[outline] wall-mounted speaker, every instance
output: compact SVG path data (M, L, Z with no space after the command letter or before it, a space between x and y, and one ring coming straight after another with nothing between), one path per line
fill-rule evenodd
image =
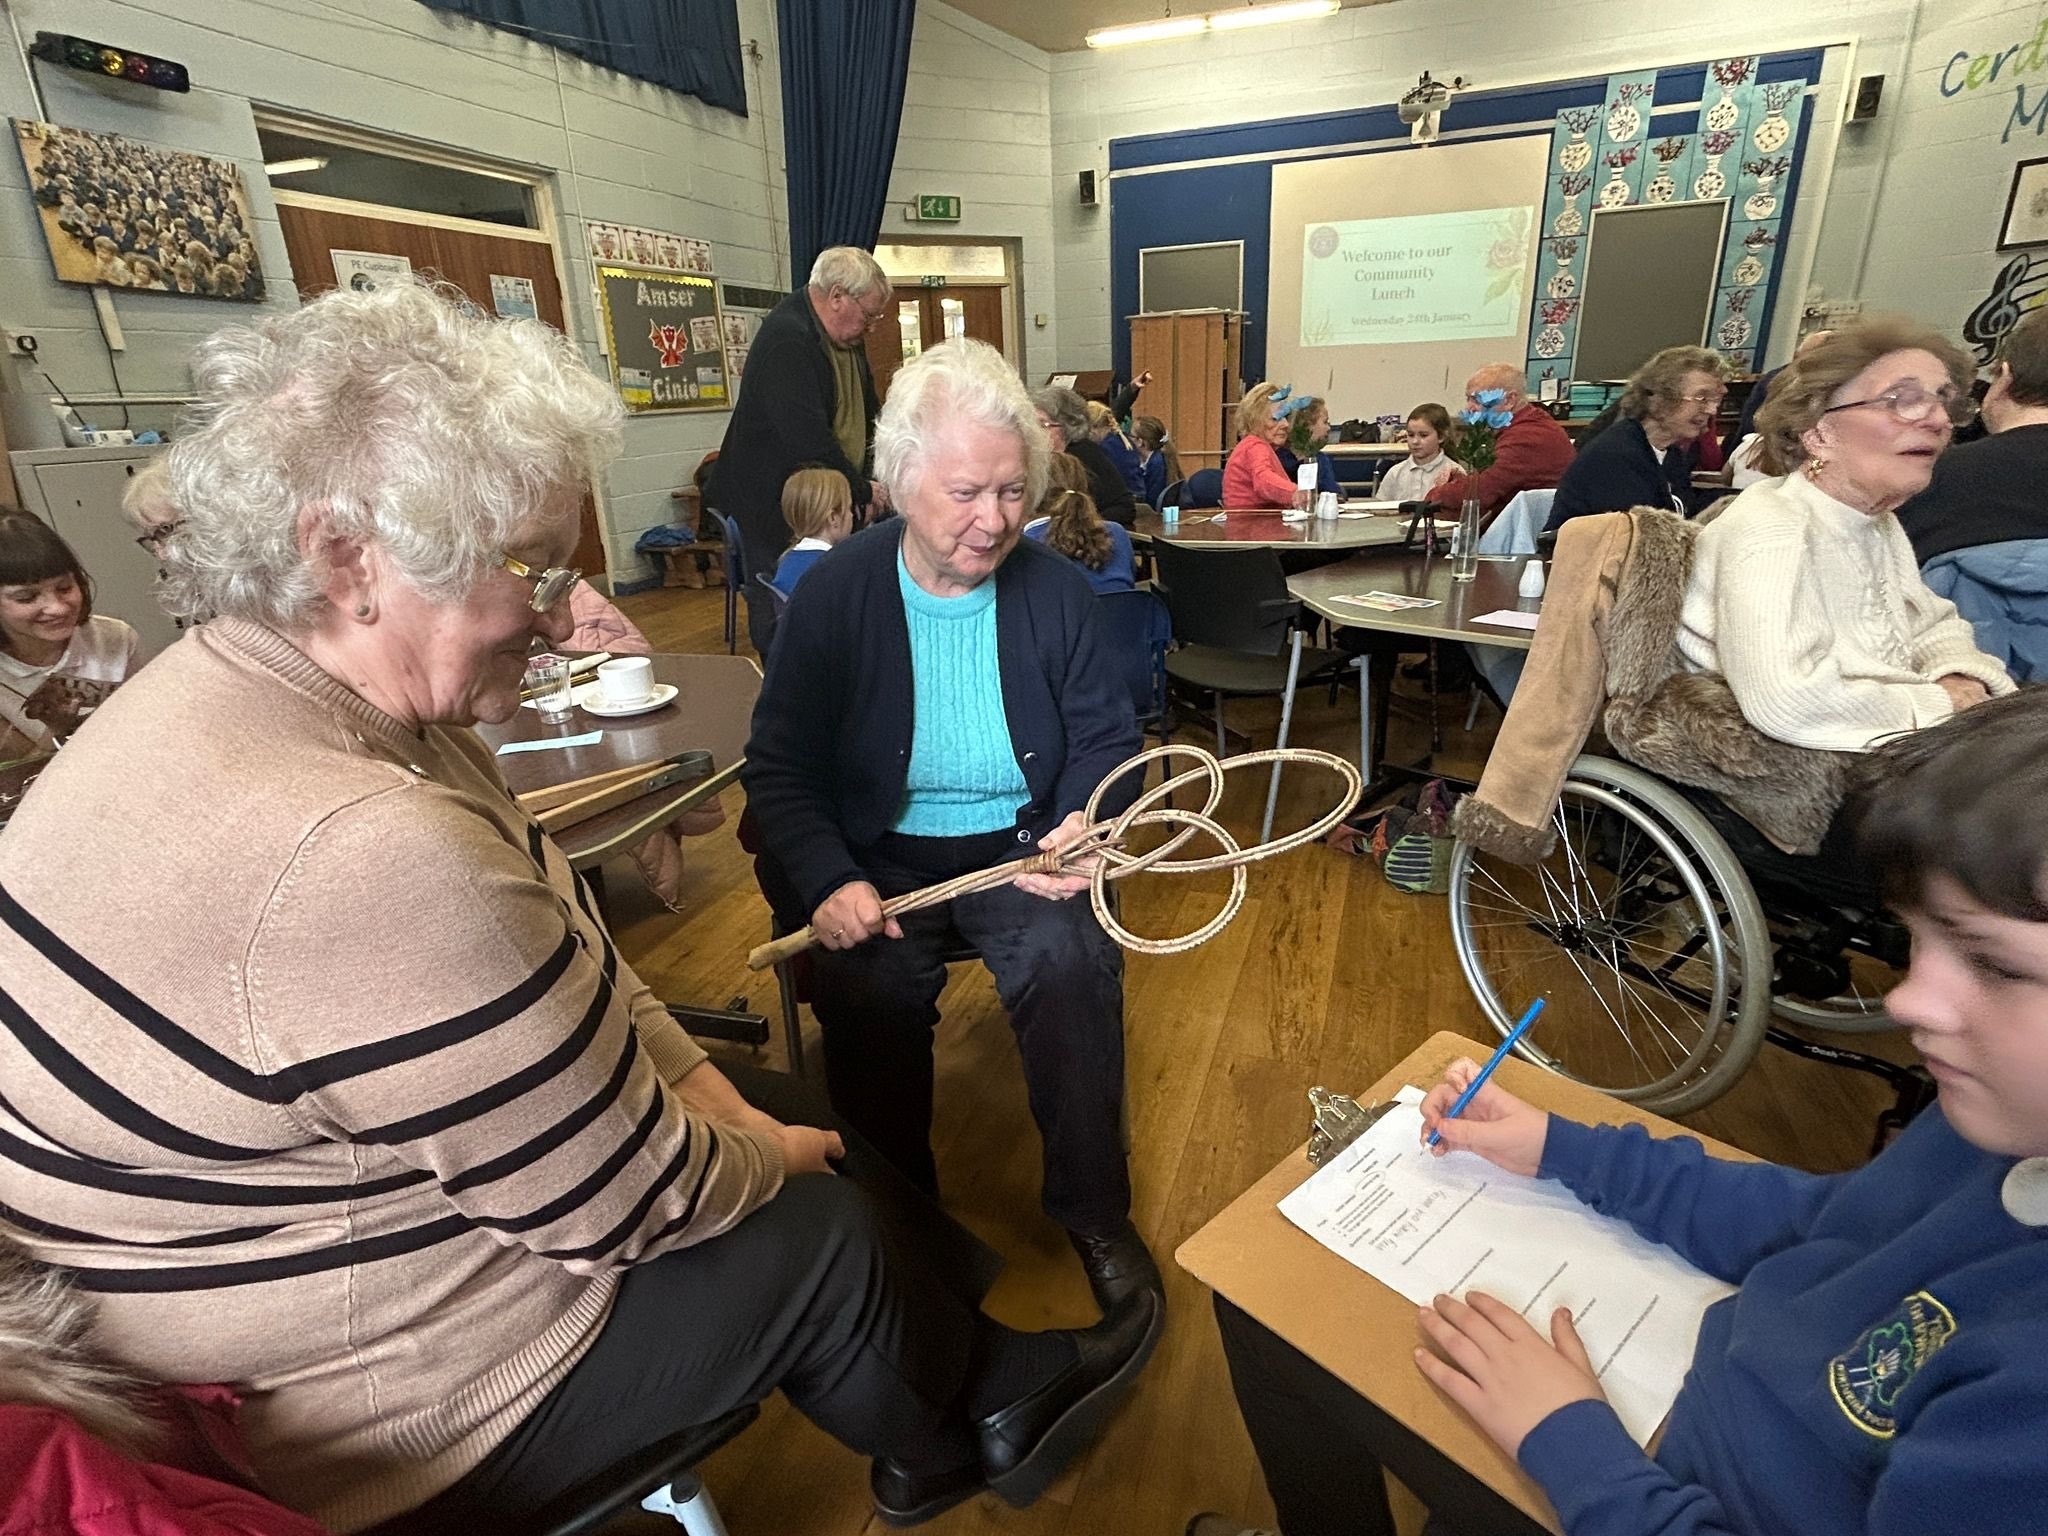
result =
M1849 122L1864 122L1874 119L1878 115L1884 82L1884 75L1868 75L1860 78L1857 83L1848 118Z
M1085 206L1096 206L1099 201L1097 172L1091 168L1078 172L1079 202Z

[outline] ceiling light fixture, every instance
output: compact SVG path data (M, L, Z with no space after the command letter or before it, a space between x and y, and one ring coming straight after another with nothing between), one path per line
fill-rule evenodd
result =
M1275 0L1275 3L1248 5L1241 9L1222 10L1209 13L1207 20L1211 30L1223 31L1261 25L1318 18L1336 12L1340 7L1340 0Z
M1186 36L1207 31L1208 19L1200 15L1182 18L1167 17L1159 20L1101 28L1086 34L1085 42L1090 48L1107 48Z
M266 162L264 167L266 174L272 177L320 171L326 168L330 162L327 156L305 156Z
M1193 16L1176 18L1170 14L1158 20L1099 28L1086 34L1085 43L1092 48L1105 48L1184 37L1211 30L1228 31L1254 26L1313 19L1333 14L1340 9L1341 0L1273 0L1265 4L1254 4Z

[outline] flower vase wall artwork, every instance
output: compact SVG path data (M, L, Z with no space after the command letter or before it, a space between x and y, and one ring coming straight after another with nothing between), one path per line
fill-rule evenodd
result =
M1540 263L1525 352L1532 387L1569 378L1580 308L1587 299L1585 266L1598 211L1636 206L1727 200L1729 213L1706 339L1744 372L1757 366L1783 258L1803 147L1808 75L1793 55L1731 57L1666 73L1645 72L1607 77L1598 102L1585 101L1560 108L1554 119L1542 228L1549 263ZM1696 108L1657 110L1660 81L1667 101L1699 104Z

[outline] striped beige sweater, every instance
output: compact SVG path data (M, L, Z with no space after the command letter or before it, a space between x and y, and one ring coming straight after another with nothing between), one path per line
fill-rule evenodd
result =
M459 1478L528 1413L596 1336L621 1269L723 1232L775 1194L783 1171L774 1143L685 1114L669 1088L704 1057L618 956L564 857L510 799L484 745L467 729L405 730L263 628L218 620L184 639L120 689L61 753L0 839L0 1224L96 1296L105 1343L132 1366L164 1380L239 1384L255 1460L272 1495L346 1532L415 1505Z

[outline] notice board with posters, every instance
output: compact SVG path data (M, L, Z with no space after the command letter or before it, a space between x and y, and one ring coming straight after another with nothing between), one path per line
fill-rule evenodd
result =
M731 397L725 338L716 280L708 275L601 264L597 272L613 380L629 413L730 409Z

